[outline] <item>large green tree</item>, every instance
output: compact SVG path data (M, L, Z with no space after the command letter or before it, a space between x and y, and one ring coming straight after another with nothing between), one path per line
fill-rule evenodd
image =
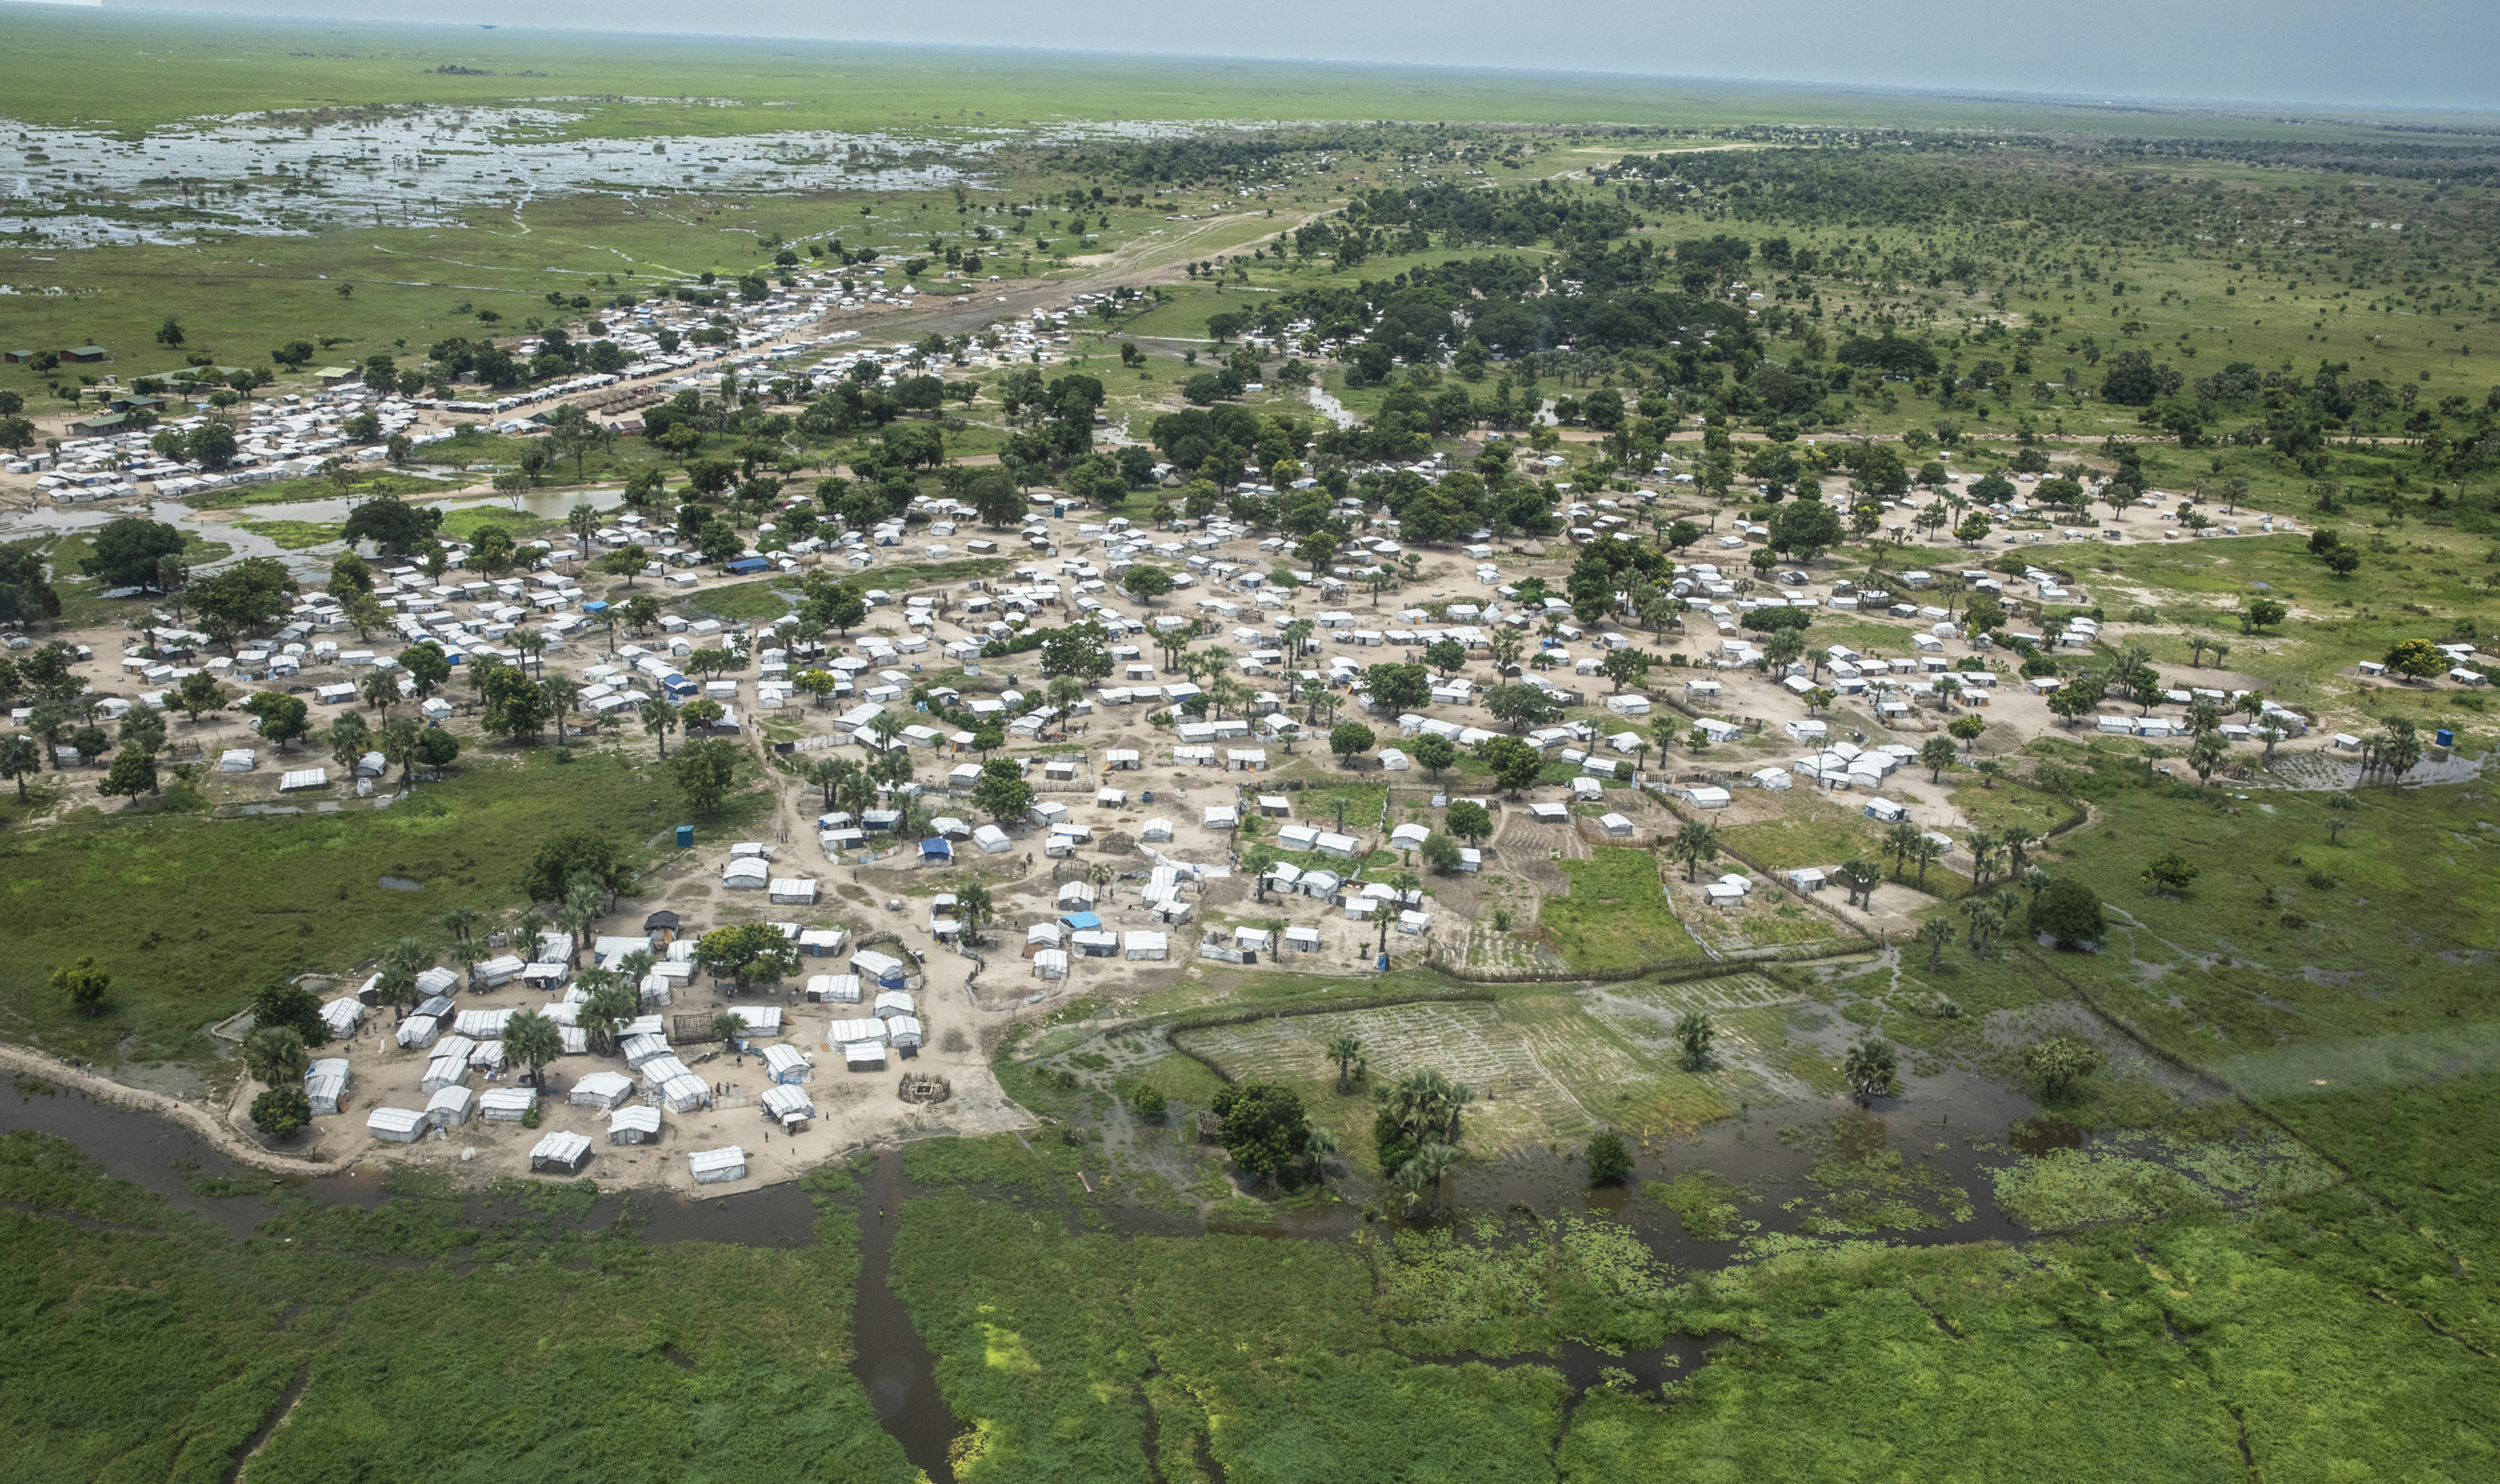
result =
M740 990L755 983L774 983L796 972L800 964L797 947L776 927L768 923L748 923L718 928L703 935L696 947L695 961L701 969L716 978L730 978Z
M631 888L637 872L627 853L605 833L585 827L563 830L540 843L514 885L522 897L532 903L563 901L576 882L587 878L611 896Z
M1312 1130L1298 1093L1277 1083L1254 1082L1223 1088L1213 1098L1212 1109L1223 1121L1221 1141L1236 1166L1264 1178L1274 1179L1301 1163L1309 1152Z
M287 611L298 587L284 564L276 558L252 557L203 577L192 578L185 591L185 598L200 627L216 643L226 643Z
M171 524L126 515L109 522L92 536L92 550L80 564L81 570L103 588L152 588L157 582L164 557L179 557L185 545L183 534Z

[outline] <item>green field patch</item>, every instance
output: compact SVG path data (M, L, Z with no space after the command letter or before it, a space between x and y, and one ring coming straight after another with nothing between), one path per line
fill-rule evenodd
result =
M291 520L246 520L235 523L239 529L263 536L286 550L301 550L335 542L341 538L343 527L337 524Z
M1726 827L1720 835L1733 851L1766 870L1779 871L1814 866L1827 869L1855 857L1876 860L1882 855L1881 832L1863 815L1816 806L1772 819Z
M269 980L309 970L344 971L399 935L442 936L431 924L456 904L500 909L514 905L514 881L537 843L563 828L593 827L639 853L660 820L692 819L674 787L612 752L592 750L560 766L550 752L465 760L445 783L425 785L388 809L223 820L195 815L79 816L57 827L0 840L0 898L18 919L14 952L0 967L0 998L25 1038L51 1050L102 1059L196 1059L211 1051L199 1027L231 1015ZM104 1007L92 1016L73 1009L47 984L51 968L91 952L114 977ZM761 795L742 796L702 831L734 829L759 805ZM383 874L421 882L417 892L380 889ZM137 899L150 904L137 928L128 914Z
M1647 851L1599 846L1587 860L1565 859L1560 863L1572 882L1568 895L1544 897L1539 910L1539 925L1551 943L1578 972L1621 971L1691 961L1707 956L1678 918L1661 887L1659 856Z
M1697 1241L1732 1241L1760 1230L1760 1222L1744 1218L1743 1210L1760 1198L1738 1188L1725 1177L1709 1170L1688 1170L1671 1181L1646 1181L1642 1187L1644 1197L1678 1215L1685 1235Z
M2080 1149L2058 1149L1989 1171L1997 1203L2012 1218L2038 1231L2110 1222L2141 1221L2306 1194L2333 1183L2336 1174L2295 1141L2270 1129L2265 1134L2231 1140L2195 1140L2172 1136L2121 1139Z
M524 510L490 504L475 504L445 511L440 530L444 535L472 542L486 529L499 529L517 541L547 536L563 528L563 522L538 516Z
M345 486L325 476L315 475L207 490L184 498L181 503L198 510L235 509L274 504L363 498L384 494L408 496L437 495L459 487L446 481L388 471L352 468L353 476Z
M1970 1220L1975 1212L1969 1194L1926 1162L1935 1149L1893 1145L1883 1123L1869 1117L1844 1116L1836 1119L1783 1127L1779 1141L1812 1159L1804 1177L1806 1191L1784 1205L1799 1214L1798 1230L1812 1237L1873 1237L1889 1231L1935 1229Z

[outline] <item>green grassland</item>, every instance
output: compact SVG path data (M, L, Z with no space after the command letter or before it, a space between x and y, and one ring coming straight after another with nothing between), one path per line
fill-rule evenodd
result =
M21 244L0 247L0 278L67 287L65 297L26 296L13 311L13 335L28 342L72 344L89 337L115 354L107 369L124 380L176 369L189 352L236 358L227 364L265 364L269 349L295 338L320 339L325 362L387 354L420 365L424 347L446 338L519 333L551 291L608 297L652 291L708 271L735 276L770 260L767 238L870 237L893 249L918 248L929 232L965 233L950 196L935 192L878 197L882 210L863 222L849 195L741 197L733 226L719 199L691 192L635 204L597 194L558 195L514 204L523 233L485 224L511 211L480 205L474 227L410 228L331 222L310 237L237 237L210 230L189 243L87 248L61 259ZM30 367L11 366L1 379L40 409L51 402ZM181 354L155 346L152 336L169 311L180 314L188 339ZM1109 242L1143 230L1154 213L1116 210ZM458 308L497 308L504 321L488 326ZM468 445L426 450L442 458Z
M0 1189L16 1208L0 1217L13 1351L0 1468L27 1481L230 1478L247 1453L253 1477L310 1482L392 1466L456 1474L477 1467L527 1479L580 1478L589 1459L603 1475L635 1481L715 1476L713 1468L899 1484L914 1476L847 1369L857 1228L852 1212L822 1202L814 1244L789 1251L708 1244L644 1245L629 1223L590 1224L591 1182L498 1189L499 1220L476 1223L456 1195L396 1176L393 1194L371 1213L285 1196L271 1237L239 1242L139 1188L101 1177L68 1146L27 1133L0 1137ZM110 1376L130 1395L106 1407L71 1376Z
M674 787L616 754L587 750L561 765L550 751L516 756L471 752L448 782L424 786L387 810L231 819L167 812L137 817L85 811L47 830L15 832L0 842L0 895L18 917L15 952L0 969L0 999L14 1037L62 1054L141 1061L194 1060L209 1050L198 1029L234 1014L268 981L306 970L345 971L400 935L436 933L431 924L454 905L510 909L520 869L543 838L569 827L597 828L633 852L688 814ZM115 979L102 1011L80 1014L47 984L51 969L91 952ZM762 800L759 793L735 801L712 827L731 828ZM420 892L384 890L376 884L385 874L422 882Z
M1715 1273L1671 1274L1607 1222L1559 1218L1543 1232L1486 1214L1444 1234L1374 1234L1336 1245L1231 1237L1120 1240L1094 1230L1072 1149L994 1142L910 1162L925 1193L905 1207L897 1283L940 1356L939 1383L973 1432L983 1477L1207 1477L1197 1447L1228 1471L1280 1479L1343 1477L1349 1459L1429 1459L1436 1478L1641 1479L1677 1466L1704 1477L1866 1478L1911 1469L1951 1477L2245 1478L2251 1468L2301 1476L2481 1472L2491 1445L2475 1420L2500 1382L2463 1344L2424 1341L2420 1312L2373 1295L2351 1195L2331 1190L2239 1219L2193 1216L2007 1249L1988 1244L1909 1251L1873 1242L1755 1242ZM1561 1419L1552 1370L1416 1362L1460 1351L1518 1355L1571 1338L1633 1347L1677 1335L1729 1339L1658 1392L1610 1381Z
M905 1167L922 1191L902 1209L894 1275L966 1435L955 1453L965 1477L1113 1479L1341 1478L1427 1466L1435 1479L1605 1480L1656 1477L1660 1469L1842 1481L1911 1469L1947 1476L2198 1480L2247 1477L2474 1476L2487 1469L2500 1380L2471 1348L2428 1333L2459 1322L2448 1292L2486 1286L2428 1273L2384 1243L2404 1234L2340 1188L2238 1218L2192 1216L2003 1248L1795 1241L1746 1243L1725 1269L1679 1274L1601 1219L1474 1216L1446 1234L1379 1232L1347 1242L1113 1237L1075 1174L1089 1155L1002 1137L915 1145ZM791 1251L642 1242L629 1231L589 1225L584 1187L537 1186L510 1216L481 1225L427 1186L404 1184L378 1211L288 1210L266 1240L236 1243L29 1135L0 1142L0 1193L30 1208L0 1216L13 1295L12 1474L32 1479L220 1476L298 1377L304 1399L251 1466L284 1480L328 1478L378 1444L452 1473L484 1463L518 1478L580 1477L582 1458L626 1480L683 1476L693 1458L844 1479L908 1476L845 1370L856 1218L825 1201L813 1245ZM1656 1391L1609 1380L1581 1398L1534 1353L1566 1339L1640 1348L1676 1336L1725 1340ZM2397 1118L2378 1158L2390 1171L2441 1156L2446 1126ZM63 1373L113 1373L134 1389L130 1405L97 1409L57 1385ZM1457 1354L1464 1350L1531 1361L1498 1370ZM468 1250L496 1262L425 1262Z
M591 104L571 137L628 138L656 133L738 134L764 128L966 128L1103 116L1106 99L1119 101L1115 116L1155 119L1599 121L1676 125L1735 122L2067 128L2147 135L2274 136L2291 127L2277 113L2040 103L1931 93L1455 68L1398 68L776 40L573 33L506 27L489 33L331 19L308 32L303 22L231 16L13 14L4 55L13 73L92 77L75 96L48 95L12 104L28 122L102 124L130 132L204 114L404 104L414 98L450 106L589 93L645 95ZM2295 121L2333 140L2366 131L2369 110L2336 109L2330 118ZM477 75L440 75L444 64L473 68Z

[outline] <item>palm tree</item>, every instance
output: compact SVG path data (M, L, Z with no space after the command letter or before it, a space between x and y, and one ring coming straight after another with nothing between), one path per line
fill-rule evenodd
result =
M540 946L541 935L549 927L549 919L533 908L523 912L515 920L511 932L513 947L525 962L534 961Z
M957 917L963 927L963 936L968 944L978 944L980 937L980 930L995 919L995 906L992 894L987 886L975 881L958 890Z
M1966 844L1972 855L1974 863L1974 881L1976 887L1986 885L1999 846L1998 838L1984 830L1974 830L1966 838Z
M1431 1197L1427 1214L1436 1213L1441 1202L1443 1181L1458 1164L1460 1151L1446 1145L1427 1142L1398 1174L1398 1183L1408 1191L1410 1199L1429 1191Z
M1880 867L1861 858L1853 857L1838 868L1837 877L1848 892L1850 905L1863 905L1871 912L1871 891L1882 882Z
M1253 878L1257 900L1262 903L1266 902L1266 874L1279 858L1274 850L1263 844L1252 848L1243 857L1241 868Z
M449 957L461 970L464 984L473 990L478 987L477 981L477 966L485 956L480 944L473 938L463 938L455 941L449 952Z
M1306 1130L1305 1149L1309 1162L1311 1177L1316 1181L1326 1181L1326 1161L1341 1152L1338 1143L1332 1131L1313 1123Z
M1720 852L1720 837L1718 827L1709 822L1687 822L1680 824L1677 833L1668 844L1669 857L1686 864L1688 884L1694 881L1698 864L1718 859Z
M1342 1093L1348 1090L1352 1066L1362 1057L1363 1046L1358 1038L1350 1034L1340 1034L1328 1041L1325 1053L1337 1067L1337 1091Z
M1967 946L1974 954L1985 954L1987 944L2004 923L2005 916L2000 906L1991 897L1974 897L1966 903L1964 908L1969 926Z
M536 1011L524 1009L507 1020L501 1040L506 1055L526 1065L530 1084L543 1087L543 1067L563 1052L561 1031L554 1022Z
M640 1009L639 994L633 983L626 980L622 974L597 965L583 972L579 981L587 996L577 1012L576 1021L596 1048L604 1052L613 1048L617 1032L635 1018Z
M1930 951L1929 968L1931 972L1940 969L1941 952L1953 935L1951 925L1941 917L1930 917L1923 921L1917 935L1917 941L1926 945Z
M1897 1058L1895 1050L1888 1042L1878 1038L1871 1038L1853 1046L1846 1054L1841 1071L1862 1106L1870 1105L1873 1098L1891 1094L1897 1090Z
M572 941L572 949L567 963L577 967L586 930L599 916L596 894L586 901L576 890L569 895L556 914L556 924Z
M324 739L328 742L333 759L344 770L353 770L372 742L371 730L358 713L349 712L342 715L324 730Z
M394 1009L395 1023L405 1020L408 1009L414 1002L416 991L415 973L411 967L385 959L377 977L377 994L380 1001Z
M241 1053L247 1069L255 1080L273 1087L300 1080L309 1064L309 1054L304 1040L293 1027L281 1025L258 1026L244 1039Z
M1918 863L1918 885L1923 891L1924 873L1929 864L1938 859L1945 854L1945 847L1923 831L1911 852Z
M2021 876L2026 864L2025 849L2039 841L2041 836L2020 823L2008 825L1998 833L1998 842L2009 855L2010 875Z
M412 781L413 766L422 749L426 728L414 719L402 717L386 721L379 737L379 748L388 763L402 767L404 787Z
M394 939L382 952L382 962L385 967L403 969L412 978L434 964L436 949L425 939L410 935Z
M677 711L666 699L654 698L642 702L638 713L644 732L657 740L660 758L666 759L666 734L678 728Z
M401 698L397 672L377 669L365 677L358 687L359 697L382 716L387 718L389 707Z
M59 750L62 736L72 729L72 718L67 709L51 699L38 700L31 708L24 727L33 737L41 739L45 755L50 758L55 771L60 771Z
M484 914L473 905L463 904L454 907L445 913L442 919L444 928L451 933L455 942L468 942L477 925L483 920Z
M26 780L30 776L41 772L43 752L32 737L20 732L0 737L0 777L7 777L15 780L21 802L28 798Z
M1883 839L1884 849L1892 861L1892 876L1897 881L1905 870L1909 859L1924 836L1915 823L1904 821L1893 825Z
M560 742L565 735L566 720L571 712L578 708L580 688L576 682L560 676L552 679L543 679L538 683L540 693L555 721Z
M827 757L815 760L807 765L802 776L806 784L821 791L824 808L829 811L834 808L834 793L841 773L848 765L842 758Z
M580 545L583 560L587 561L590 537L598 527L598 514L595 508L586 502L577 503L567 512L566 524Z

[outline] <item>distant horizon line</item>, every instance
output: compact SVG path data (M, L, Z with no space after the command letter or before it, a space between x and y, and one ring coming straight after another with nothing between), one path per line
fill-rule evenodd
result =
M2458 115L2500 124L2500 104L2334 103L2293 99L2215 98L2155 94L2041 91L1943 84L1840 81L1781 78L1504 65L1491 62L1387 61L1352 58L941 41L900 41L814 36L776 32L713 32L335 15L311 16L284 12L165 7L107 0L0 0L0 14L16 7L181 18L209 17L378 27L754 44L771 43L906 50L914 49L1214 63L1312 65L1385 72L1486 73L1513 77L1611 79L1637 82L1761 86L1814 91L1876 93L2092 109L2301 110L2322 113ZM1813 124L1797 127L1843 128L1849 125Z

